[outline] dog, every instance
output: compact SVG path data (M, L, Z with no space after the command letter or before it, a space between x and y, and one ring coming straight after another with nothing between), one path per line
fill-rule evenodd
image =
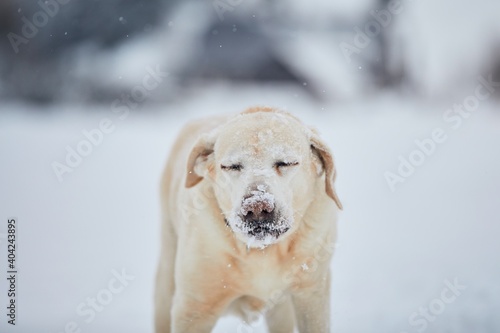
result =
M161 234L161 250L155 288L155 333L210 333L219 317L229 313L241 316L246 323L258 318L265 318L270 333L292 333L296 327L300 333L330 333L330 260L335 249L337 215L342 206L334 187L336 172L331 151L315 130L309 128L291 114L268 107L254 107L234 116L209 118L190 123L181 132L171 151L161 182L162 227Z

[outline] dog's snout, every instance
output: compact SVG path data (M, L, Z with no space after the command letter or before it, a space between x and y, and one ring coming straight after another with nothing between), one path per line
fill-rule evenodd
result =
M242 212L244 216L253 215L257 217L263 214L271 214L274 210L274 204L272 201L260 198L256 196L248 196L243 200L242 207Z

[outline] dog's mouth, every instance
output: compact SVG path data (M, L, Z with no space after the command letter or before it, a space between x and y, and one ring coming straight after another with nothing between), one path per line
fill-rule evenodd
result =
M288 218L287 220L282 214L278 213L271 218L261 219L263 218L254 219L238 214L234 214L232 218L228 219L225 219L226 225L232 229L237 234L243 237L246 242L248 247L258 247L262 248L277 242L280 237L290 230L291 226L291 222Z
M279 238L291 228L293 220L291 214L287 214L287 210L279 209L285 206L276 203L274 195L266 191L265 187L261 185L244 197L238 209L234 210L226 220L226 224L231 228L238 238L246 242L248 247L260 247L262 248L277 242Z
M242 217L243 223L246 228L248 235L255 237L258 239L263 239L270 236L277 238L289 230L290 228L283 220L280 215L279 215L271 219L256 219L246 218Z

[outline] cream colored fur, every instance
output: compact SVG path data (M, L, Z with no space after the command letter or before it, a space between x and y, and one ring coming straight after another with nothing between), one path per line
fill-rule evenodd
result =
M292 333L296 326L300 333L330 333L329 285L330 281L330 262L336 238L336 217L341 205L333 186L335 170L331 152L315 132L287 113L268 108L252 108L236 116L205 119L188 124L182 131L172 149L161 183L162 225L161 252L157 275L155 297L155 319L156 333L209 333L219 317L227 313L239 314L247 321L263 313L271 333ZM292 226L287 232L273 241L255 241L226 224L232 213L237 212L249 186L256 183L265 184L266 188L276 199L276 207L282 209ZM243 169L239 171L223 169L222 165L236 163L242 163ZM289 159L299 164L277 168L276 161Z

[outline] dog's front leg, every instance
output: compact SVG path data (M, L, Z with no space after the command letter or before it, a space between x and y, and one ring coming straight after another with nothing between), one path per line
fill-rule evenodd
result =
M222 295L218 295L220 299L208 299L204 296L196 295L192 297L188 296L182 296L178 294L174 298L174 302L172 310L172 333L210 333L218 319L229 304L230 300Z
M206 304L195 301L181 300L177 298L174 301L174 305L172 309L172 333L210 333L218 318L218 316L209 309Z
M330 274L325 278L321 283L299 291L292 296L299 333L330 333Z
M188 309L184 307L178 307L174 306L173 311L172 333L192 333L196 332L203 333L210 333L212 329L215 325L217 318L212 314L202 313L197 310L193 309Z

